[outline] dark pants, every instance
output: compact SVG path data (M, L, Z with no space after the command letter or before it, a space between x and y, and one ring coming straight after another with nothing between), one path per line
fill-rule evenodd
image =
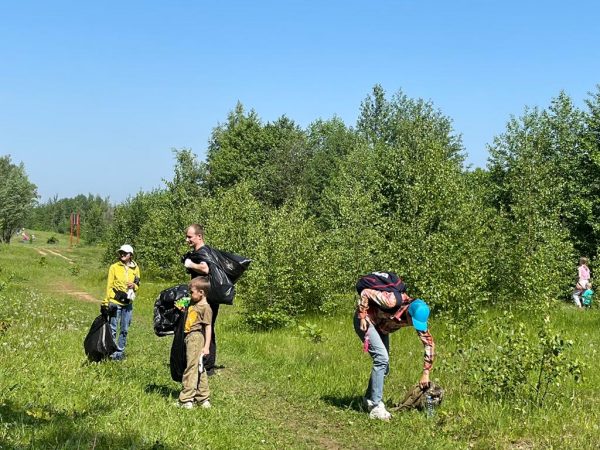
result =
M205 357L205 368L208 372L215 368L216 363L216 359L217 349L215 331L216 320L218 315L219 308L219 304L208 303L212 311L212 323L211 321L212 329L211 341L210 343L209 350L210 354Z

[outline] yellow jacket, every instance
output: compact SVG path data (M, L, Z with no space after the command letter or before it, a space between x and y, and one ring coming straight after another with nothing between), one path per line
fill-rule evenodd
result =
M124 292L128 291L127 283L135 283L133 288L136 293L139 288L140 272L139 267L133 260L126 265L119 261L110 266L108 276L106 291L106 295L103 301L103 305L108 305L110 302L120 306L127 304L120 301L115 298L115 290Z

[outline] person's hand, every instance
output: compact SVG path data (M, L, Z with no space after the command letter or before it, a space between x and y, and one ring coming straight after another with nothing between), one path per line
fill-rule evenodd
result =
M184 266L187 268L191 268L194 263L193 263L191 259L187 258L184 262Z
M209 348L203 348L202 352L204 356L205 354L207 357L210 353L210 352Z
M424 370L421 377L419 381L419 384L422 389L425 389L429 387L430 386L429 371L425 370Z
M108 305L102 304L100 308L100 313L105 320L108 320L109 316L109 312Z
M366 332L368 328L368 324L366 319L360 319L360 330L364 332Z

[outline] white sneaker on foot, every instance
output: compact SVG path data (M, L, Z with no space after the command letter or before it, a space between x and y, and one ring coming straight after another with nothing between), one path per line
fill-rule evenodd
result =
M375 405L373 401L365 397L363 397L363 409L369 412L375 407Z
M206 400L200 404L200 407L204 409L209 409L211 408L211 404L209 400Z
M193 402L189 401L185 402L180 402L178 401L176 405L181 408L186 409L193 409L194 405L193 406Z
M370 412L369 414L369 418L374 419L382 420L385 421L389 421L392 417L390 413L387 411L383 402L381 402L373 408Z

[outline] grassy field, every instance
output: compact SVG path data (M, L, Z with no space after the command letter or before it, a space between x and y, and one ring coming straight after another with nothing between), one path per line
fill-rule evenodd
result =
M181 385L170 380L168 363L171 337L157 338L152 329L153 304L158 292L170 285L145 279L135 305L126 359L122 362L87 363L81 343L98 312L105 285L107 268L99 263L102 249L82 246L69 249L68 237L58 236L59 244L47 245L48 233L36 233L37 240L30 245L16 241L0 248L0 449L41 448L121 448L153 449L238 448L477 449L600 448L600 367L597 351L600 340L600 309L584 311L556 301L555 326L568 338L574 340L573 354L587 362L582 383L567 382L558 389L559 396L543 408L519 410L472 394L466 383L463 359L449 336L450 328L439 319L431 322L438 355L432 378L446 389L446 400L431 420L419 412L396 413L390 423L371 421L359 407L371 365L352 329L351 318L354 298L349 294L347 311L336 316L304 319L322 333L323 342L315 342L295 328L254 334L244 326L241 307L243 291L234 307L221 307L217 329L221 370L210 379L212 410L182 410L174 406ZM413 330L403 329L391 336L391 371L386 383L385 396L388 403L398 400L420 376L422 347ZM485 336L498 313L490 310L470 333Z

